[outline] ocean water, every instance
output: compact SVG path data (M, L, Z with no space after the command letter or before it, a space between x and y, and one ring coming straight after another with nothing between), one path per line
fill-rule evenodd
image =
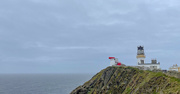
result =
M78 86L83 84L85 82L89 80L93 75L94 74L0 74L0 94L68 94L74 89Z

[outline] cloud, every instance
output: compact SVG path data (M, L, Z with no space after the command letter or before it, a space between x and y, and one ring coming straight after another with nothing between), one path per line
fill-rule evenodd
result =
M73 49L71 50L78 49L83 49L81 50L86 49L97 49L99 47L85 47L81 46L83 47L55 47L55 49L60 50L70 50Z
M179 53L179 29L180 31L179 25L180 9L178 0L164 0L163 2L160 0L128 0L124 1L116 0L107 1L101 0L62 0L15 0L0 0L0 42L1 44L0 48L1 68L4 67L0 72L20 72L21 66L15 66L18 65L23 65L24 68L30 68L25 72L46 72L51 70L47 66L56 67L60 68L53 72L59 71L66 72L75 72L75 70L69 68L71 62L73 62L73 67L79 68L81 64L87 64L86 69L96 69L92 72L96 72L100 70L99 66L104 68L109 65L107 57L110 56L114 56L119 57L121 61L126 62L127 65L136 65L136 47L139 45L145 45L145 50L150 57L158 57L159 61L164 61L160 64L169 64L172 63L167 61L177 61L178 54L174 58L170 58L167 60L168 54L173 55L172 53ZM33 71L33 67L28 67L29 63L37 67L37 69ZM12 66L12 70L7 71L5 68ZM168 68L168 66L164 66L164 68ZM80 69L76 72L82 71ZM43 70L47 68L49 70Z

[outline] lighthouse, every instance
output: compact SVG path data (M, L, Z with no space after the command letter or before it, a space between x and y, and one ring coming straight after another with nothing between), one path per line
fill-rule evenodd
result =
M151 62L152 63L145 63L145 60L144 62L146 55L145 57L144 48L143 46L138 46L137 49L137 57L136 55L137 61L137 66L149 68L150 70L159 69L160 69L160 62L156 62L158 61L156 59L152 59Z
M137 49L137 54L136 59L137 57L137 62L138 64L136 65L140 64L144 64L145 56L144 51L144 47L142 46L138 46Z

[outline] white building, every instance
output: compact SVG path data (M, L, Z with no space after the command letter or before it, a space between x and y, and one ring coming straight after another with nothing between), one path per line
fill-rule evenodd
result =
M160 69L160 64L158 61L158 64L156 59L151 60L151 63L145 63L145 56L146 58L144 51L144 47L142 46L138 46L137 49L137 57L136 55L137 61L137 66L143 67L147 67L151 69L151 70L156 69Z
M121 64L122 63L118 61L118 58L113 57L109 57L110 61L110 66L120 66Z
M115 61L115 57L109 57L110 61L110 66L112 66L116 64Z
M180 66L179 68L177 64L174 65L168 69L171 71L176 71L180 72Z

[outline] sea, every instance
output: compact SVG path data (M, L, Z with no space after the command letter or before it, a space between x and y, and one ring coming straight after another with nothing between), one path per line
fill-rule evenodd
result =
M93 74L0 74L0 94L68 94L73 90L80 85L81 85L87 81L92 78Z

